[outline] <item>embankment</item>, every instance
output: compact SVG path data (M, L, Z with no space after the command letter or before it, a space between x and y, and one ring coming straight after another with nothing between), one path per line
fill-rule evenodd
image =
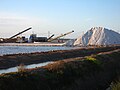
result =
M120 49L115 49L117 50L107 52L103 52L95 55L88 56L81 58L78 57L78 58L65 59L61 61L57 61L53 64L50 64L46 66L39 68L28 70L22 72L18 72L0 75L0 89L3 90L106 90L109 86L112 81L120 71Z
M113 51L111 50L119 49L120 47L120 46L112 46L114 47L109 47L93 48L84 48L80 49L66 50L51 51L47 52L34 53L28 54L16 54L8 55L0 56L0 69L4 69L17 66L21 64L21 63L26 65L33 64L41 63L49 61L56 61L66 59L78 57L82 57L87 56L92 54L96 54L102 52Z

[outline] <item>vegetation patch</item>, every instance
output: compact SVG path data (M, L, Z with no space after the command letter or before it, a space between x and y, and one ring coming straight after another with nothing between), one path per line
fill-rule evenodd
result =
M102 62L98 60L92 56L88 56L88 58L87 56L85 60L91 61L92 62L98 65L102 64L100 63Z
M110 87L111 89L112 90L120 90L120 81L115 82L117 83L112 83Z
M115 50L117 51L112 51L108 53L107 52L105 53L92 56L90 56L82 58L76 58L78 59L73 58L69 60L68 59L66 60L58 61L52 64L39 68L28 70L21 71L19 72L4 74L0 75L0 90L106 90L106 88L108 88L117 75L117 72L120 71L120 62L119 60L120 50Z

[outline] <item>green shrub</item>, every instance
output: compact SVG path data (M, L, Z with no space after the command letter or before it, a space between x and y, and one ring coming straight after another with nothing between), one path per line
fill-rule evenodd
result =
M96 64L99 65L102 63L95 58L91 56L87 56L85 60L91 61Z

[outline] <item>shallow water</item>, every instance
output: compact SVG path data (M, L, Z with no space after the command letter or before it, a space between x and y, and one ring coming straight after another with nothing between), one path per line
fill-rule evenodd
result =
M54 62L43 62L45 63L33 64L25 66L26 69L29 69L39 67L44 66L48 64L52 63ZM0 74L4 73L17 72L18 71L18 67L16 66L17 67L7 68L9 69L4 69L0 70Z
M67 50L74 49L74 47L70 47L56 46L51 46L53 47L49 46L0 46L0 56L8 54L13 54L26 53L41 52L45 52L55 50ZM0 70L0 74L5 73L14 72L18 71L17 67L13 67L11 68ZM32 68L44 66L52 62L46 62L44 63L35 64L27 65L26 68Z
M43 52L55 50L66 50L73 49L73 47L68 47L56 46L52 47L48 46L0 46L0 55L11 54L25 53L39 52Z

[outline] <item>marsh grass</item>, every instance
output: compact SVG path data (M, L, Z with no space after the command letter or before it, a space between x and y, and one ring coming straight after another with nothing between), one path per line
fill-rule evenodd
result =
M111 90L120 90L120 80L115 83L112 83L111 88Z
M53 64L50 64L46 66L29 71L26 71L24 64L19 66L18 72L0 76L0 90L104 90L109 87L109 85L116 76L115 72L116 70L119 71L120 69L120 64L118 63L119 59L120 51L118 52L112 52L108 54L103 54L92 56L92 55L81 59L77 58L77 59L72 58L73 60L64 61L62 60L57 62ZM120 90L120 89L112 89L115 90ZM115 86L117 86L116 84Z

